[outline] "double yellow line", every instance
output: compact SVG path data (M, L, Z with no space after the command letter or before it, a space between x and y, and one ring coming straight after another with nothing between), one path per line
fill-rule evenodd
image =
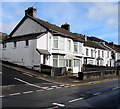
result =
M97 81L93 82L95 81L91 82L84 83L78 84L70 84L58 82L49 80L42 77L36 76L34 76L30 74L26 73L21 73L26 75L32 77L39 79L41 79L45 81L57 84L68 85L89 85L102 83L107 82L118 80L118 78L110 79L105 80L101 81Z

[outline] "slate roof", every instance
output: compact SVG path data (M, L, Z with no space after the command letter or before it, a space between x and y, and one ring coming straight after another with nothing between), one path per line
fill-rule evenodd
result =
M11 37L3 41L2 43L11 42L17 41L21 41L26 40L35 39L39 36L45 33L43 31L42 33L30 34L19 36L15 37Z
M64 35L69 36L71 38L75 41L77 41L84 42L84 41L81 37L76 34L64 29L60 27L50 23L37 18L32 18L34 19L47 28L57 32Z
M117 52L119 52L120 54L120 45L113 44L107 43L105 44Z
M40 49L37 48L36 50L41 54L50 55L49 51L48 50Z
M86 46L96 48L105 50L107 49L101 46L95 42L88 40L86 42L85 40L84 46Z
M75 41L84 42L84 40L79 36L78 35L71 32L60 27L50 23L34 17L30 17L32 16L26 14L22 20L20 22L14 29L10 34L11 37L13 34L19 27L26 19L27 18L33 19L32 20L46 28L47 30L52 31L53 31L53 34L57 34L56 33L61 35L65 37L68 37L74 40Z

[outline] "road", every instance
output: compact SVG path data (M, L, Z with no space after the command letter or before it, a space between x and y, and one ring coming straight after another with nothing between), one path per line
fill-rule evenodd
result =
M2 99L2 103L3 107L43 107L47 109L52 109L68 107L78 107L82 109L84 107L109 107L113 107L113 109L119 109L120 107L119 103L120 95L119 97L120 91L120 89L118 85L118 80L108 81L100 83L92 84L84 85L86 84L77 85L73 85L57 84L45 81L45 80L35 78L30 75L27 75L21 72L5 67L3 67L3 95L1 95Z

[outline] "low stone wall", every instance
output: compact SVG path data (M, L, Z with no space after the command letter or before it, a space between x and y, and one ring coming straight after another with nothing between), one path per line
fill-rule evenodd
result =
M83 76L84 74L83 79L84 80L100 77L111 76L113 75L113 76L117 75L116 72L116 70L114 69L112 70L105 70L95 71L83 72Z

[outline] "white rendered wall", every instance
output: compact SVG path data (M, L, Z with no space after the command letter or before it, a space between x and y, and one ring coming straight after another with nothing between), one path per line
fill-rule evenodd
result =
M6 43L7 45L7 47L3 49L2 48L3 52L2 50L2 56L3 60L6 60L17 64L29 67L33 67L34 63L34 53L35 49L34 51L35 45L35 40L29 40L29 46L25 46L25 41L21 41L17 42L17 46L18 47L14 48L14 43L12 42Z
M27 18L20 26L15 32L12 36L15 37L13 36L18 36L27 34L31 34L38 33L46 31L47 30L43 27L39 25L41 24L36 23L36 22L29 18Z

